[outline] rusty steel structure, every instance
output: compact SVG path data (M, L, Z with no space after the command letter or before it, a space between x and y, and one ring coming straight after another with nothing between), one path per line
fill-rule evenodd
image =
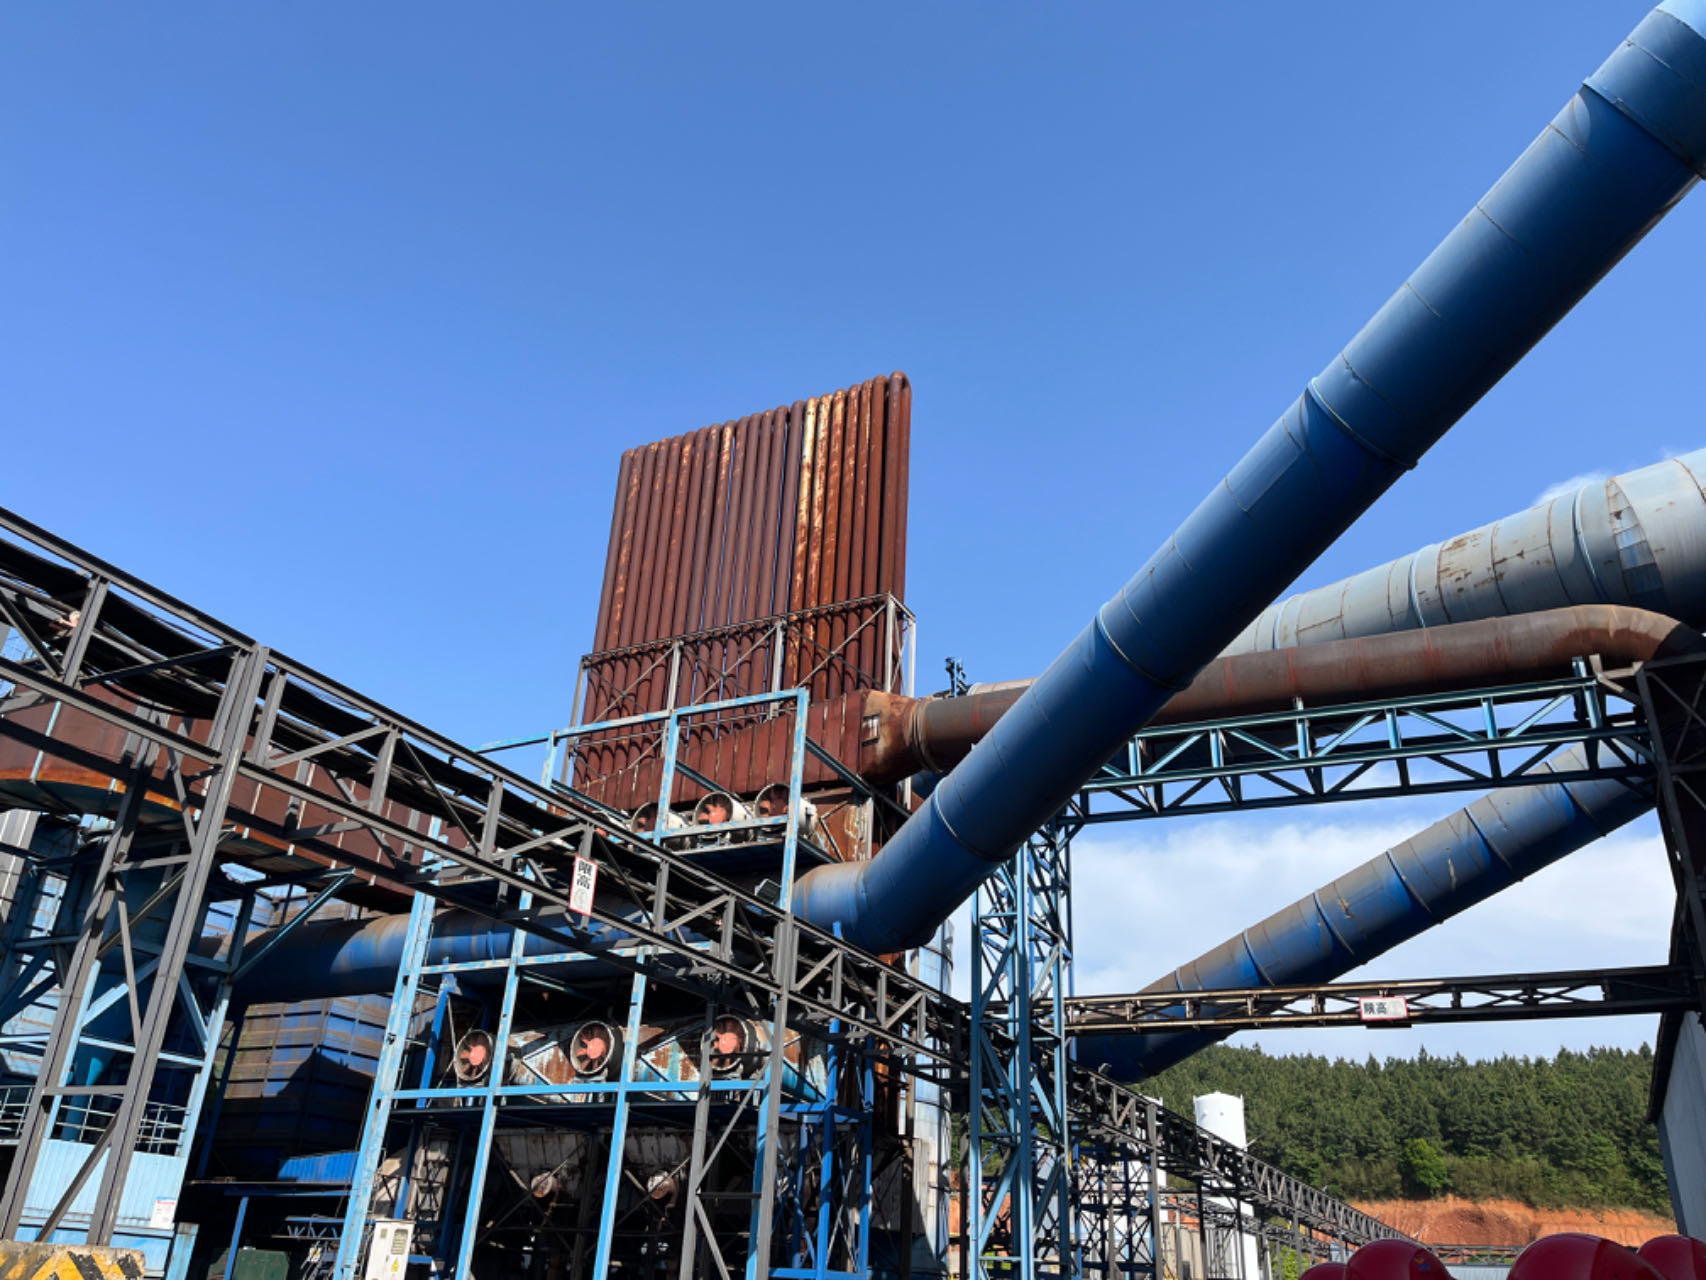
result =
M4 1234L135 1244L152 1276L188 1274L199 1222L228 1233L227 1280L246 1241L283 1242L303 1280L421 1270L527 1279L836 1280L958 1272L966 1280L1161 1279L1169 1225L1195 1219L1194 1258L1217 1280L1242 1280L1249 1236L1314 1254L1400 1234L1129 1086L1237 1025L1345 1022L1360 991L1329 980L1659 805L1679 896L1670 964L1659 970L1500 976L1373 987L1435 1019L1662 1009L1668 1038L1695 1036L1706 990L1705 802L1706 454L1631 473L1279 606L1273 598L1475 403L1706 173L1706 0L1665 0L1042 676L949 698L914 698L915 626L905 603L911 383L899 373L629 450L621 457L594 635L563 726L475 749L443 737L11 514L0 511L0 800L22 812L0 815L0 1145L7 1145ZM1071 839L1090 823L1461 789L1491 794L1134 996L1083 998L1072 987ZM346 1068L290 1072L282 1029L263 1054L241 1033L365 998L382 1010L345 1034ZM953 999L944 920L973 894L972 998ZM326 1081L366 1099L357 1118L315 1104ZM960 1235L948 1230L946 1166L964 1168ZM288 1125L265 1130L273 1084L297 1088ZM543 746L537 782L498 756ZM955 1151L948 1112L967 1112L967 1150ZM236 1150L262 1129L281 1145Z
M81 846L20 850L37 900L64 904L52 936L15 938L7 953L9 1009L55 992L75 1010L42 1028L39 1070L17 1108L6 1202L7 1231L71 1230L142 1247L156 1274L185 1239L174 1228L180 1193L202 1213L242 1196L232 1235L291 1242L311 1275L353 1275L377 1205L423 1204L435 1217L422 1246L453 1259L523 1257L561 1236L577 1271L625 1272L671 1231L684 1232L683 1273L703 1275L731 1242L746 1250L748 1276L798 1275L786 1262L828 1240L842 1259L869 1239L873 1166L857 1163L875 1114L893 1129L903 1080L963 1091L969 1052L966 1008L933 985L799 921L786 907L613 820L611 810L565 788L529 781L17 518L0 511L0 609L20 646L0 659L0 737L30 749L16 783L55 760L81 771L33 800L96 815ZM376 1070L382 1081L454 1070L455 1088L378 1089L356 1152L309 1152L268 1180L188 1182L202 1099L222 1092L217 1062L227 1006L257 966L289 975L318 944L314 912L357 886L409 895L408 956L388 972L395 985ZM1072 1068L1063 1082L1073 1123L1126 1161L1164 1169L1349 1245L1390 1229L1112 1082ZM445 1220L442 1188L487 1166L443 1165L430 1142L411 1155L385 1145L392 1121L414 1109L440 1128L456 1115L493 1116L491 1101L521 1095L539 1123L606 1137L565 1145L590 1161L574 1178L490 1119L472 1150L541 1161L504 1236ZM677 1107L688 1160L667 1177L632 1187L595 1098L618 1094L650 1125ZM511 1014L568 992L552 968L578 963L574 985L619 983L635 992L628 1019L561 1017L525 1029ZM589 1078L564 1086L545 1068L518 1085L502 1063L507 1047L525 1064L536 1029L594 1049L579 1031L596 1022L602 1044ZM507 992L496 1034L443 1018L451 970L477 995L483 970ZM852 1067L817 1079L852 1084L850 1097L800 1101L800 1035ZM687 1025L696 1012L707 1037L641 1047L650 1027L638 1001L648 990ZM284 927L251 930L256 895L281 884L314 894ZM836 1153L837 1220L822 1232L809 1229L832 1147ZM137 1191L170 1201L163 1227L137 1217ZM737 1194L707 1171L733 1162L750 1181ZM597 869L592 901L576 900L581 862ZM423 1170L409 1200L399 1188L397 1168ZM302 1212L262 1211L283 1188ZM100 891L87 898L42 889L82 882ZM751 1063L753 1075L719 1074L719 1059ZM100 1061L117 1065L95 1084L80 1083ZM637 1235L616 1229L634 1212L646 1215ZM341 940L370 931L354 923L331 930ZM549 1218L559 1203L572 1211L567 1228ZM233 902L235 927L214 921Z
M912 619L904 604L912 388L905 374L899 373L626 451L621 458L593 650L582 661L576 700L580 723L611 721L687 705L802 687L812 695L813 737L850 767L858 760L863 692L899 692L906 684ZM583 739L565 774L578 788L618 808L632 809L654 790L663 760L655 740L614 731ZM760 726L731 743L724 734L703 733L688 746L689 762L701 755L733 763L736 790L752 795L775 779L781 741ZM814 759L806 782L815 786L835 783L834 770ZM686 777L682 800L703 798Z
M624 452L622 456L594 644L594 656L635 644L882 594L904 598L911 387L905 373L895 374Z

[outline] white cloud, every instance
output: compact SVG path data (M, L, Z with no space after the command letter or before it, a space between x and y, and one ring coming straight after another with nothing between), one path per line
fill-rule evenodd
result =
M1273 813L1131 824L1082 838L1073 850L1077 990L1083 994L1135 990L1396 843L1465 802L1378 802L1278 819ZM1485 974L1658 963L1665 961L1674 895L1656 823L1650 817L1556 864L1524 882L1393 950L1354 976L1416 977ZM1233 1043L1259 1042L1271 1052L1409 1056L1425 1045L1429 1052L1485 1057L1505 1052L1549 1055L1562 1046L1637 1045L1653 1039L1656 1017L1554 1020L1376 1031L1351 1028L1240 1035ZM955 990L963 999L969 992L969 910L956 916Z
M1609 478L1609 473L1602 471L1592 471L1573 476L1547 487L1534 501L1531 505L1540 505L1551 501L1556 498L1572 494L1587 484L1604 481Z

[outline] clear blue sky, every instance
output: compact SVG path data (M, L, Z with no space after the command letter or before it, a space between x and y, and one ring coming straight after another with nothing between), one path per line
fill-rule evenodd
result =
M589 642L621 448L901 368L916 385L909 601L923 620L922 684L934 688L947 652L986 680L1037 671L1286 406L1542 127L1648 7L1639 0L1422 5L732 6L7 6L0 15L0 501L273 644L452 734L475 742L567 721L575 661ZM1706 442L1699 378L1706 313L1706 195L1689 200L1309 575L1326 581L1519 508L1565 476L1637 466Z

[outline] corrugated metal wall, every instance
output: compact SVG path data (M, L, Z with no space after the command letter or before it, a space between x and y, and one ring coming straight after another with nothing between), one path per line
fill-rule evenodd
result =
M911 391L907 377L900 373L634 449L622 455L593 651L599 653L660 639L885 593L904 599Z
M812 739L856 766L861 691L893 686L900 669L901 626L886 610L886 597L904 600L911 390L905 374L897 374L627 451L621 460L593 651L586 660L582 722L612 719L684 704L733 698L775 687L807 687L812 695ZM786 726L737 721L690 731L682 757L729 789L746 795L784 774ZM656 796L660 752L642 736L583 742L576 761L577 786L622 809ZM684 778L676 799L690 802L699 792ZM832 776L814 763L808 782ZM695 637L672 651L672 637Z
M1682 1233L1706 1238L1706 1034L1699 1016L1691 1011L1673 1022L1674 1040L1661 1032L1659 1054L1661 1061L1667 1053L1671 1054L1658 1116L1659 1139L1674 1212Z

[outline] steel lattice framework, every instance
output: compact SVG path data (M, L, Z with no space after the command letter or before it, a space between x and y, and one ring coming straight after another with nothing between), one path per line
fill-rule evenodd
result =
M24 985L54 987L67 1007L90 1000L99 959L119 949L138 983L127 1081L109 1092L118 1105L81 1152L84 1182L100 1174L88 1239L107 1241L146 1125L149 1090L163 1063L185 1067L193 1088L206 1087L207 1063L173 1064L163 1046L186 1017L210 1027L212 1003L190 1010L178 995L186 983L222 1000L245 956L213 974L193 951L222 863L256 863L274 880L316 883L323 899L354 888L420 895L565 950L595 953L643 978L778 1026L808 1032L855 1055L876 1044L895 1066L964 1091L972 1031L966 1009L920 981L619 825L614 814L566 789L530 780L262 644L8 512L0 512L0 613L23 649L0 658L0 738L76 773L54 803L96 821L97 880L107 881L133 863L172 881L128 914L100 901L41 952L50 957ZM1393 1234L1384 1224L1222 1142L1115 1083L1069 1067L1050 1086L1074 1129L1138 1156L1349 1244ZM68 1015L57 1019L42 1048L43 1069L19 1108L20 1154L9 1173L1 1228L17 1235L36 1168L34 1139L60 1123L64 1100L83 1088L65 1080L83 1027ZM575 857L595 863L605 893L582 915L569 911ZM150 918L159 942L139 949L127 932L140 918ZM169 848L155 864L129 852Z
M1061 819L1070 831L1110 822L1527 785L1609 779L1644 785L1653 775L1652 747L1632 686L1584 656L1572 677L1463 692L1447 692L1158 727L1141 731L1081 788ZM1586 767L1535 772L1565 746L1586 747Z
M1056 829L1044 828L977 890L973 897L972 1054L970 1069L970 1259L976 1277L1014 1276L1022 1279L1073 1274L1074 1118L1069 1111L1070 1061L1064 1014L1072 958L1069 844Z
M1075 997L1067 1002L1067 1024L1072 1034L1157 1034L1190 1030L1232 1031L1294 1027L1369 1026L1661 1013L1695 1007L1698 1000L1695 974L1683 965L1663 965L1494 976L1350 981L1341 983L1191 992L1151 992ZM1402 1013L1364 1010L1362 1001L1403 1001Z

